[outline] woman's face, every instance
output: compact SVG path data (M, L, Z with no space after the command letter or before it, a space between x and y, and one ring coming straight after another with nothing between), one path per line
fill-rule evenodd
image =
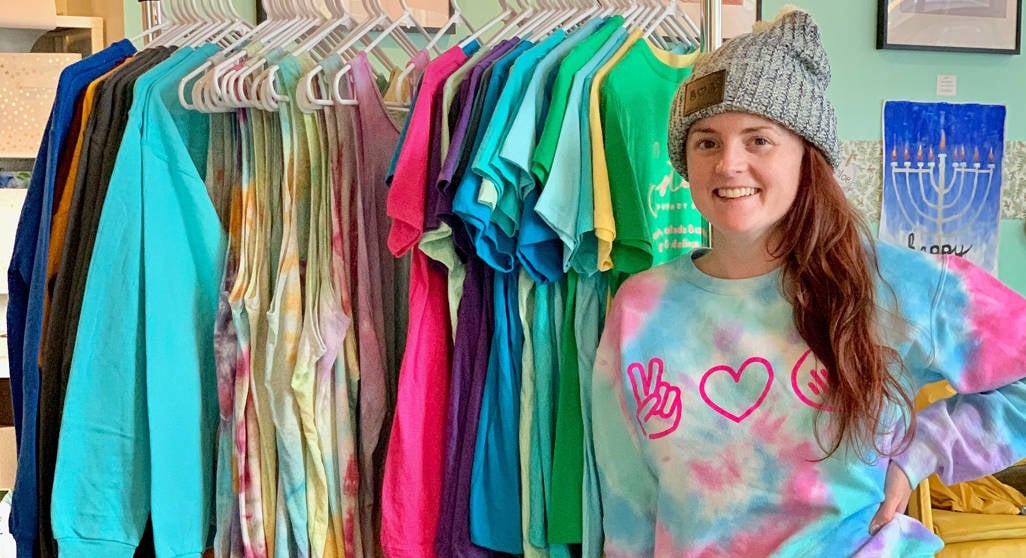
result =
M743 112L729 112L696 121L690 129L685 147L692 198L697 208L715 229L717 241L756 242L767 244L776 225L787 213L795 199L799 184L804 145L801 137L771 120Z

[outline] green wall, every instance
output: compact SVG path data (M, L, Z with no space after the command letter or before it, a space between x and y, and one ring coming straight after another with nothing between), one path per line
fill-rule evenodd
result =
M794 4L811 13L818 23L832 66L832 82L828 92L837 109L839 132L841 140L880 140L882 127L882 103L886 100L969 102L1004 104L1007 108L1005 131L1007 141L1026 141L1026 102L1022 93L1026 90L1026 55L1006 55L888 50L876 50L877 2L873 0L803 0L788 2L780 0L763 0L763 17L770 20L784 4ZM1026 221L1005 219L1000 224L999 253L999 279L1026 296ZM936 97L936 78L938 74L957 74L958 95L954 97Z

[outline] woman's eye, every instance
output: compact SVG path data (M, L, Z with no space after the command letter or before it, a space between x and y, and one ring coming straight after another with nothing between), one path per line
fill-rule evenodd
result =
M763 137L757 137L753 138L753 144L759 146L770 145L771 143L767 138Z
M711 140L705 139L696 141L695 147L699 149L710 149L715 147L715 143Z

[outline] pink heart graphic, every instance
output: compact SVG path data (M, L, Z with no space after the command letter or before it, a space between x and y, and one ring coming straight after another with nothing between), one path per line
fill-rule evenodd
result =
M736 370L726 365L722 365L711 368L704 374L700 382L700 394L707 405L720 414L736 423L740 423L759 407L766 397L771 387L774 374L772 366L766 359L759 357L751 357L744 362L740 368ZM760 364L766 369L767 377L765 385L757 400L739 415L725 409L710 398L707 393L706 388L707 381L715 373L725 372L730 375L735 385L739 383L747 367L751 364Z
M796 362L791 373L791 386L797 397L805 404L815 409L831 413L832 408L821 403L829 383L829 374L827 370L821 367L811 350L807 350ZM806 374L802 377L805 370L805 364L811 355L812 361ZM811 393L811 397L805 392Z

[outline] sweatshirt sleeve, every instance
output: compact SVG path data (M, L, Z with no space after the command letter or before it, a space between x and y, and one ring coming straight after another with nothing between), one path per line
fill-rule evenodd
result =
M947 255L942 261L944 267L934 294L929 318L930 342L927 364L920 374L925 382L947 380L957 393L954 397L936 402L919 413L917 429L910 446L894 460L904 469L913 485L935 472L944 483L952 484L994 473L1007 467L1026 456L1026 360L1026 299L983 270L962 258Z
M145 400L137 395L145 391L143 332L141 289L142 274L141 151L138 141L124 141L119 151L100 218L85 288L65 400L56 461L52 499L53 530L61 556L132 557L143 533L150 507L149 445ZM130 126L126 138L134 132Z
M643 435L635 421L636 405L633 397L628 398L625 382L629 382L623 358L625 323L642 319L623 304L629 288L625 286L614 301L597 350L592 381L592 420L594 452L598 474L603 526L605 555L610 558L654 556L658 481L646 462L641 445Z

